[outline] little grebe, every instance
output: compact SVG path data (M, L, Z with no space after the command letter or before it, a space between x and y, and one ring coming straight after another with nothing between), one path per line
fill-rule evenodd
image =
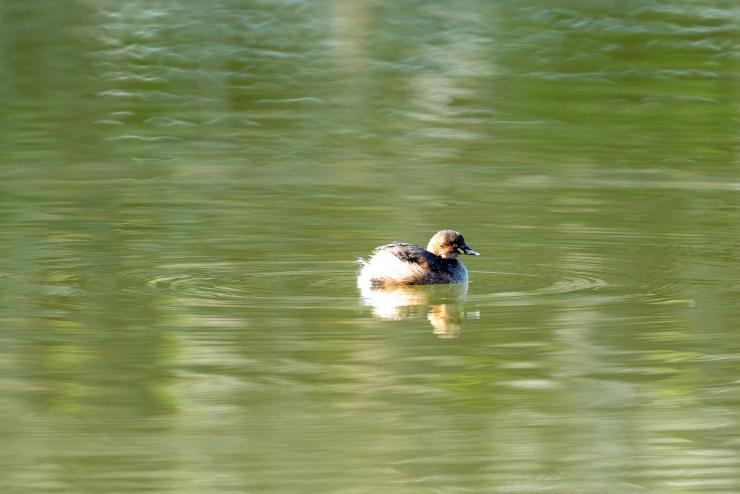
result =
M362 267L358 276L358 286L382 287L392 285L409 285L463 283L468 282L468 273L463 263L456 259L460 253L471 255L479 255L479 253L467 246L461 233L451 230L441 230L433 236L425 249L415 244L395 242L377 247L373 252L369 260L358 259Z

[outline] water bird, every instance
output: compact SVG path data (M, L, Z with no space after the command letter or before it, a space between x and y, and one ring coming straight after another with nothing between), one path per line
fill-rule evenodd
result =
M401 285L413 285L467 283L468 275L466 267L457 258L459 254L476 255L480 254L467 245L462 234L453 230L446 229L437 232L430 240L425 249L416 244L396 242L380 246L374 249L369 260L358 258L361 268L358 274L358 286L377 288Z

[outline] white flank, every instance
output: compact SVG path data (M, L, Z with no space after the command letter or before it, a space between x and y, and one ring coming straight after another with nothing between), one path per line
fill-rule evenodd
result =
M404 262L391 253L381 250L373 255L369 261L362 262L363 266L358 276L358 287L370 286L373 279L378 279L382 278L400 280L412 277L423 276L424 272L420 264Z

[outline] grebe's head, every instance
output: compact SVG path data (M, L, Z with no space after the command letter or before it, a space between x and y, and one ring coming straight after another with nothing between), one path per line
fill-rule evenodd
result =
M461 253L469 255L479 255L479 253L469 247L465 242L463 235L456 231L452 230L443 230L436 233L429 242L426 249L431 252L443 258L456 258Z

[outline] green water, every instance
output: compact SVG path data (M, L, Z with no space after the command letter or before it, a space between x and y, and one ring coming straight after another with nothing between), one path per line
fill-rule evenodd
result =
M605 493L738 493L740 489L740 12L735 1L522 2L260 1L8 1L0 5L0 491L4 493ZM471 279L467 294L443 289L363 294L356 288L356 258L393 239L422 243L440 228L458 228L481 257L465 258Z

